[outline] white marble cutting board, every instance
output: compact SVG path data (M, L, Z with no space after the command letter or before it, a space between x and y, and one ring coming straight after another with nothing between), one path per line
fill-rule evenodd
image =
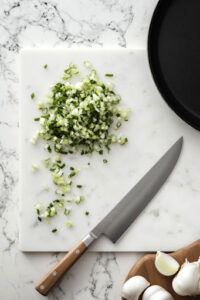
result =
M103 237L92 246L91 251L133 251L174 250L187 244L199 238L200 228L200 220L199 216L200 206L200 161L199 157L200 143L200 133L190 127L177 117L166 104L158 93L151 76L145 51L122 49L117 50L87 49L70 49L38 50L29 49L22 51L20 58L20 72L21 76L20 85L21 92L20 119L20 202L20 249L24 251L67 251L93 227L128 191L182 134L184 138L184 148L180 159L173 173L159 193L118 242L114 246L110 241ZM72 205L72 213L70 217L74 224L74 228L69 229L64 225L66 217L60 213L50 224L38 223L35 216L34 205L38 201L46 203L50 200L55 199L50 177L47 170L42 167L41 160L49 156L43 149L43 144L32 145L29 140L36 131L38 124L32 120L38 115L37 104L48 91L50 85L59 80L64 68L71 62L77 63L81 67L83 60L90 60L103 80L115 82L117 91L122 97L122 104L132 109L129 122L124 125L120 132L126 134L129 139L129 143L123 147L114 145L109 155L100 156L95 154L92 158L80 156L66 156L67 164L82 168L81 173L76 177L76 182L85 185L81 193L86 196L86 201L79 206ZM30 167L34 163L40 164L41 168L37 173L33 174ZM45 183L52 187L49 192L42 191L42 187ZM115 78L109 79L104 77L104 73L115 73ZM52 227L57 227L58 231L55 235L51 232ZM36 99L31 101L30 96L33 91L36 95ZM103 164L102 158L108 158L108 165ZM90 210L90 216L86 217L83 212ZM48 64L48 70L43 68L43 64ZM92 166L86 165L89 160Z

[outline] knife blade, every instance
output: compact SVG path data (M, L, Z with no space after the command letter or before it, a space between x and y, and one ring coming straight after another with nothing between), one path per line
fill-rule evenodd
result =
M181 151L183 140L183 138L180 138L165 154L128 193L110 212L90 233L92 235L97 238L102 234L106 235L114 244L132 223L139 215L148 204L164 183L172 171L177 161Z
M171 173L180 155L184 138L181 137L160 159L148 172L108 214L96 225L92 231L83 238L81 242L65 255L61 261L38 283L35 287L38 292L43 295L47 295L50 290L62 276L80 257L95 240L103 234L109 238L114 243L117 241L130 225L140 214L159 190Z

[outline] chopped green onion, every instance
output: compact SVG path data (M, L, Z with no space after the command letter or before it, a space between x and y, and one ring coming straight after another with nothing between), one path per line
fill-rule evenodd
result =
M84 66L87 68L91 68L92 66L92 65L90 61L84 61Z
M89 211L85 211L85 215L88 216L90 214Z
M50 165L50 158L45 159L43 160L43 164L47 169Z
M77 185L77 188L80 188L78 189L82 188L82 185Z
M79 196L75 201L76 204L79 204L85 200L85 197L83 196Z
M43 186L43 188L46 192L47 191L49 190L49 186L47 184Z
M120 121L119 120L116 124L115 129L119 129L121 126L122 125Z
M74 169L69 175L68 177L71 178L75 176L79 173L79 170L78 169ZM71 169L71 168L70 167L70 169Z
M112 86L101 81L95 69L90 69L88 74L75 84L70 81L74 75L78 75L79 71L76 65L71 64L64 71L63 79L66 81L58 82L52 87L47 100L38 103L38 107L42 114L36 119L40 118L39 122L41 126L39 136L49 144L45 147L49 152L53 151L64 154L79 152L83 155L90 154L95 151L102 155L105 147L109 152L111 143L116 143L118 140L111 130L111 126L116 119L119 118L119 122L128 120L128 116L129 110L122 110L117 107L121 99L119 95L115 93ZM107 76L111 77L114 74L108 73Z
M108 163L108 160L107 159L103 159L103 163L106 163L104 164Z
M67 199L66 202L71 203L74 201L70 199Z
M51 147L52 146L48 145L45 147L50 154L52 151Z
M52 229L52 233L53 233L57 232L57 228L53 228L55 229Z
M45 69L49 68L48 67L48 65L46 64L42 67Z
M36 142L37 142L39 137L39 133L37 132L30 140L30 141L32 144L36 144Z
M74 74L75 75L78 75L79 73L77 66L74 64L70 64L68 68L64 70L63 80L68 80L72 78Z
M64 210L64 215L66 215L66 216L70 214L71 210L66 208Z
M73 173L72 171L69 175L70 178L75 176L76 174L75 170Z
M35 172L39 170L39 166L37 164L33 164L32 167L32 171Z
M66 225L68 228L72 228L73 227L73 223L69 220L67 222L66 220Z
M31 93L30 97L31 95L31 99L35 99L35 93L33 93L35 92Z
M106 77L113 77L114 75L110 73L105 74Z
M128 142L128 138L126 137L124 138L119 138L119 144L122 145L126 144Z

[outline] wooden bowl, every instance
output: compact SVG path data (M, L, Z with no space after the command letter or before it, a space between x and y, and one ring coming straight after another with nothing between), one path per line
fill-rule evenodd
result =
M170 277L164 276L158 272L156 268L154 263L155 259L155 254L150 254L146 255L142 258L132 267L125 280L125 282L130 278L137 275L140 275L144 277L149 281L151 285L158 285L164 288L173 296L175 300L198 299L200 299L200 296L194 297L196 298L192 297L186 296L187 297L179 296L173 291L172 286L172 281L175 275ZM187 258L189 262L193 262L198 260L200 256L200 239L192 244L175 252L169 254L178 261L181 266L184 263L186 258ZM122 300L126 300L123 297Z

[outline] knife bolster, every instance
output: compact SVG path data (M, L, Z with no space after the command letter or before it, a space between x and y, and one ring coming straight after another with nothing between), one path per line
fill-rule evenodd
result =
M86 246L87 247L97 238L94 234L90 233L86 235L82 240L82 241Z

